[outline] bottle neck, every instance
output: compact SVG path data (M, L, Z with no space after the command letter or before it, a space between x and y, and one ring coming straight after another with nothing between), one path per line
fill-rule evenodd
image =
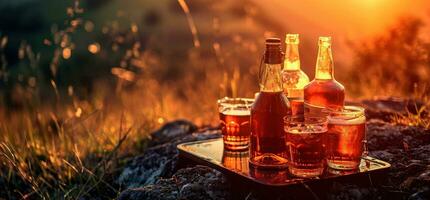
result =
M315 79L320 80L330 80L334 79L334 69L332 53L331 48L330 46L322 45L320 45L319 48L316 66L315 77Z
M281 63L277 64L273 64L265 63L264 65L264 69L262 74L262 78L260 84L260 91L263 92L281 92L283 91L281 73L282 66L281 68Z
M284 62L284 70L294 71L296 70L300 70L300 61L298 44L295 44L287 43L286 48L286 50Z

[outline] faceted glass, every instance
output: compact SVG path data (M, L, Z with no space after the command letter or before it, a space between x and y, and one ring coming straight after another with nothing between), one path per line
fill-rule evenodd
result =
M323 117L286 117L285 122L286 142L289 154L289 163L288 165L289 171L292 175L300 177L313 177L321 175L324 169L324 153L322 139L323 135L327 133L327 118Z
M352 170L358 168L363 152L366 133L366 129L365 125L366 119L364 113L364 108L356 106L345 106L342 111L325 110L324 112L328 113L328 130L326 134L324 134L323 140L325 148L325 153L328 166L335 169L344 170Z
M220 123L224 141L224 148L232 150L243 150L247 149L249 144L250 128L250 110L254 99L244 98L231 98L225 97L225 98L218 100L219 115L220 119Z

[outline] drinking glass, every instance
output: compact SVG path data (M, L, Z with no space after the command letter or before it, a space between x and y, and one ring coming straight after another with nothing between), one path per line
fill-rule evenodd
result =
M286 142L289 154L289 162L288 166L290 174L299 177L315 177L321 175L324 169L324 153L322 139L323 135L327 133L327 118L323 117L292 116L294 117L286 117L285 122Z
M358 106L345 106L341 111L325 110L324 112L328 113L328 130L326 134L324 134L323 141L325 148L326 160L329 167L340 170L350 170L357 169L359 166L363 152L366 132L365 124L366 120L365 113L364 114L365 109Z
M224 148L230 150L244 150L248 148L250 138L250 110L254 99L246 98L230 98L226 97L218 100L218 106L219 110L220 122L224 143Z

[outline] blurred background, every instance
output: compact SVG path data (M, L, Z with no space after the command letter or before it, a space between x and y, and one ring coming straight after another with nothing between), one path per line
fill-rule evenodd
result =
M299 33L301 37L300 50L303 70L313 78L318 36L332 36L336 78L347 86L347 94L350 99L378 96L409 96L415 84L424 86L429 78L428 41L428 26L430 7L424 0L413 2L380 0L323 2L307 0L298 2L275 0L265 2L255 1L182 1L162 0L158 1L130 0L125 2L112 0L60 1L17 0L0 2L1 56L1 95L2 111L7 112L28 109L36 110L42 107L52 108L52 103L61 102L61 106L74 103L74 113L78 104L83 103L87 108L81 108L83 113L112 104L118 103L141 110L151 109L162 118L190 118L202 123L209 123L213 117L213 109L216 98L224 96L252 96L258 90L256 73L265 37L275 36L281 38L287 33ZM178 106L183 104L192 106Z
M201 126L217 124L216 99L226 96L252 97L258 90L258 66L263 51L265 37L284 37L286 33L299 33L302 69L313 79L316 59L318 36L332 36L336 79L345 85L348 101L384 97L428 100L430 69L430 49L429 32L430 4L424 0L409 1L395 0L334 0L330 1L240 0L233 1L221 0L60 0L2 0L0 4L0 130L1 150L17 156L10 163L27 163L28 157L44 156L45 167L69 172L61 175L56 174L44 177L50 181L73 180L73 170L64 166L63 159L72 154L82 158L88 153L102 153L114 149L127 131L129 144L134 145L149 132L170 120L185 118ZM19 180L26 187L43 188L43 181L28 181L36 172L24 164ZM9 172L14 166L5 162ZM42 173L53 173L41 168ZM123 148L126 153L131 148Z

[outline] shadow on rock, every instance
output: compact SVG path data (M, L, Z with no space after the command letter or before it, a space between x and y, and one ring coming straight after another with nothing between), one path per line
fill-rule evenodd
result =
M142 187L147 185L156 183L159 178L169 178L177 171L178 165L178 152L176 145L180 143L215 138L221 136L219 130L211 130L209 129L197 131L197 127L190 122L181 120L172 122L165 125L159 130L155 132L151 135L152 141L150 142L150 146L143 154L136 157L127 164L121 173L117 181L118 184L122 185L126 188L131 188Z
M118 199L121 200L140 199L163 200L190 199L196 200L219 199L229 199L229 185L221 173L208 167L202 166L194 166L196 167L182 169L178 170L170 179L158 179L155 184L151 184L141 188L128 189L122 193Z

